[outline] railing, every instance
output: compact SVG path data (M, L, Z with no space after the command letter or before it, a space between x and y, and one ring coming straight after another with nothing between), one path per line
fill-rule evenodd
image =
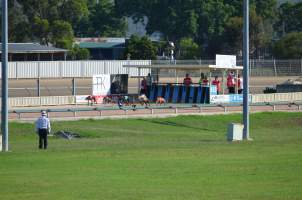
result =
M97 112L98 114L93 116L96 116L102 117L106 111L122 111L124 114L124 116L128 116L128 111L135 111L142 110L149 111L149 113L135 113L135 115L144 115L148 114L153 115L155 114L155 110L169 110L173 112L163 114L181 114L180 110L191 109L191 113L193 108L195 112L202 113L204 112L204 109L211 108L220 108L223 110L215 112L231 112L230 107L241 107L243 104L235 103L231 104L196 104L176 105L154 106L145 107L141 106L127 106L120 108L116 106L110 107L91 107L81 108L59 109L46 109L48 116L52 116L52 113L73 113L72 117L76 118L78 113L83 112ZM287 106L289 107L296 106L296 110L301 111L302 101L297 101L295 102L285 102L257 103L253 103L249 106L253 107L266 106L271 107L271 111L276 111L278 106ZM9 111L10 114L16 114L18 119L22 119L22 114L39 114L41 111L41 109L14 109ZM107 113L108 118L109 117L117 114L110 113ZM88 117L92 117L91 113ZM120 113L119 116L123 116ZM55 118L57 117L52 117Z
M49 96L47 97L21 97L9 98L8 103L9 103L9 107L17 107L38 106L51 106L56 105L56 106L82 104L88 104L84 101L78 101L77 103L77 96ZM289 102L302 101L302 92L297 92L295 93L281 93L263 94L259 94L251 95L251 103L260 103L273 102L271 103L278 102Z

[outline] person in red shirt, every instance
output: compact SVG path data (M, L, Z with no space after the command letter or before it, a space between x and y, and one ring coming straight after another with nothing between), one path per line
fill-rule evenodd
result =
M202 85L204 86L208 86L209 85L209 81L207 76L206 75L202 81Z
M218 78L218 76L215 76L215 78L212 82L212 85L216 85L217 91L217 95L221 94L221 84Z
M190 74L186 74L186 76L183 81L183 84L188 87L189 86L192 84L192 80L190 76L188 75Z
M228 77L227 78L227 85L229 92L229 94L234 94L235 92L235 81L233 73L229 73Z

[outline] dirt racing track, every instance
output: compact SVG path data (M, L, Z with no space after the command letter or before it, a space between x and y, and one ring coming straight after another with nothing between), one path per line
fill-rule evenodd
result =
M212 114L225 114L242 112L242 106L238 105L214 105L210 106L202 105L176 104L172 104L160 107L152 106L149 108L139 107L138 105L137 109L127 108L119 109L116 104L112 105L97 105L93 106L81 105L52 106L34 107L15 107L10 108L9 119L12 120L33 120L40 116L40 110L49 110L49 115L51 119L70 120L86 118L95 118L99 119L104 118L118 118L141 117L156 117L182 115L193 114L203 115ZM71 85L71 79L45 79L41 81L41 96L65 96L70 95L72 90ZM9 85L9 97L15 97L36 96L36 80L10 80ZM272 87L289 79L294 79L298 77L251 77L250 82L250 92L253 94L261 94L265 87ZM301 111L300 105L296 105L284 102L286 103L278 105L260 104L250 106L250 112L283 111L289 112L296 111ZM91 79L76 79L76 87L77 95L87 95L91 94ZM129 79L129 93L136 93L138 80L136 79ZM173 80L163 79L162 82L168 82Z
M72 95L72 79L64 78L66 79L40 79L40 92L41 96L67 96ZM32 97L37 96L37 80L33 79L17 79L9 80L9 97ZM290 79L295 79L299 76L283 76L281 77L250 77L250 93L255 94L261 94L266 87L274 87L278 84L280 84ZM76 87L76 95L90 95L92 92L92 78L77 78L75 83ZM128 85L128 93L137 93L138 89L138 80L134 78L130 78ZM175 81L173 78L161 78L160 82L166 83ZM193 81L198 83L198 78L194 78Z

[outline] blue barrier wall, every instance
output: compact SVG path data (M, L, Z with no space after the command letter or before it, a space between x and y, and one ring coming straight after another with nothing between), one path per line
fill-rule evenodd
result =
M150 95L149 99L153 102L155 102L157 98L157 97L161 97L165 98L166 102L171 103L209 103L210 98L210 91L209 86L204 86L196 85L187 87L183 85L174 85L168 84L166 85L153 85L150 89L149 93ZM213 89L212 87L211 92L212 93L213 93Z

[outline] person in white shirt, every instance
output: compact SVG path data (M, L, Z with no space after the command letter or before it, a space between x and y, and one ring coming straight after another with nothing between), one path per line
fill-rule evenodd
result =
M238 94L242 94L243 88L243 78L239 75L238 74L238 79L237 83L238 89Z
M39 149L43 149L41 148L47 149L48 143L47 139L47 135L49 134L51 130L50 121L47 117L46 115L46 111L42 111L41 114L41 116L37 119L36 124L36 132L39 136Z

